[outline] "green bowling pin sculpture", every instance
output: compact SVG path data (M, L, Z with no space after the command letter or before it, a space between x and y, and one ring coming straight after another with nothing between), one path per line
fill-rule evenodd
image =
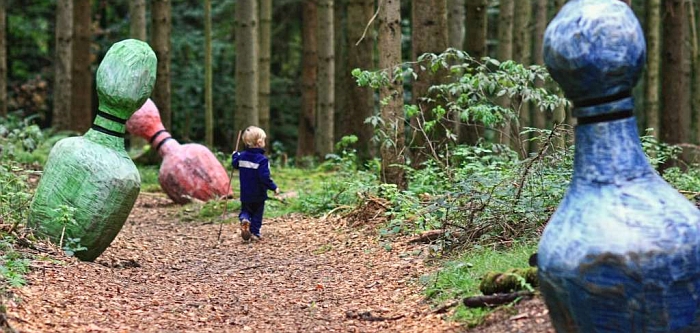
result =
M53 243L66 245L68 239L79 239L79 245L88 249L74 253L80 260L93 261L107 248L123 226L135 202L140 190L140 175L124 148L125 123L130 116L141 107L151 94L155 81L157 58L149 45L141 41L129 39L114 44L107 52L96 73L96 81L99 104L99 110L92 126L83 136L66 138L57 142L50 153L30 208L28 225L41 237L48 237ZM73 221L65 218L65 207L74 207Z

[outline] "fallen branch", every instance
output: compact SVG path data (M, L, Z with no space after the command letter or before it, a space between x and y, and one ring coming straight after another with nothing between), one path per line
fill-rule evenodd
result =
M370 311L361 312L357 313L352 311L346 311L346 317L350 319L355 319L367 321L391 321L400 319L406 316L404 315L400 315L393 317L386 317L376 316L372 315Z
M432 313L437 314L441 314L446 312L450 309L458 305L461 302L458 300L453 300L453 301L446 303L432 311Z
M471 308L475 308L492 307L500 305L509 303L521 298L528 298L534 296L534 293L529 291L518 291L518 292L503 294L487 295L483 295L464 298L462 301L465 307Z
M411 244L420 243L429 243L438 239L445 233L445 230L441 229L437 229L435 230L430 230L423 232L419 235L407 241L407 243Z

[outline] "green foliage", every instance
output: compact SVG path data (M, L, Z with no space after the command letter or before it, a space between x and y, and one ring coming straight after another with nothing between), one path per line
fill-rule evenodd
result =
M160 192L161 189L158 178L159 174L159 166L145 165L137 165L139 172L141 180L141 192Z
M26 220L32 197L31 191L28 182L29 177L36 175L36 172L24 169L21 165L13 161L4 161L0 165L0 222L8 223L12 225L12 229L16 229L19 224Z
M479 287L481 278L489 272L501 272L513 268L524 268L528 266L528 259L531 254L536 252L537 244L533 242L518 242L506 248L498 249L487 247L476 246L470 251L453 260L443 263L442 268L435 273L422 278L425 288L426 296L436 305L454 299L459 299L480 294ZM491 311L487 309L468 309L460 303L455 310L455 319L467 323L470 327L480 324Z
M22 254L14 250L14 239L8 236L4 236L0 241L0 253L4 253L0 258L0 290L5 290L8 286L13 287L22 286L25 282L23 275L29 271L30 260L28 258L24 258Z
M62 225L63 228L59 243L59 245L67 256L74 256L76 252L88 250L88 249L80 244L80 238L71 237L70 228L79 225L75 219L76 208L71 206L63 205L63 204L54 209L55 214L54 221L57 224Z

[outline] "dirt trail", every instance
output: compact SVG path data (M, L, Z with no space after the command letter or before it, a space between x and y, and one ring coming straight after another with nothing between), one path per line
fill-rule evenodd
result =
M267 220L263 228L264 241L256 243L243 243L230 225L225 225L221 244L214 249L219 225L180 221L178 208L164 196L141 195L124 228L107 251L94 264L61 258L62 262L47 260L33 262L34 271L27 277L28 285L14 290L15 299L9 302L7 311L10 324L21 332L446 332L458 330L457 325L431 313L427 305L423 303L418 278L430 270L423 263L421 248L395 243L389 252L371 231L345 227L342 222L291 216Z

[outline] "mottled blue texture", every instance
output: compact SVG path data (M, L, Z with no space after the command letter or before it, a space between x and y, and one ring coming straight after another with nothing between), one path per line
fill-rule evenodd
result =
M552 76L564 90L566 97L574 103L613 95L626 91L631 91L640 76L645 62L646 46L643 32L632 10L623 2L615 0L574 0L567 3L548 26L545 32L543 52L546 65Z
M609 332L681 333L700 332L700 211L659 176L649 164L642 150L634 117L576 126L574 175L567 194L545 229L538 249L538 267L540 287L557 332L586 333ZM635 63L636 57L625 58L632 62L625 66L616 54L636 54L643 58L644 48L637 21L626 6L617 0L575 0L569 2L549 26L546 39L548 67L570 98L579 97L586 99L607 96L633 87L643 67ZM616 101L577 109L575 114L586 116L632 110L633 102L630 97ZM595 31L597 36L614 36L616 40L627 41L637 46L622 45L595 38L582 40L578 37L591 34L580 29L583 25ZM589 68L592 73L581 73L582 67ZM614 71L616 75L607 75L606 70ZM638 28L620 30L628 25Z

